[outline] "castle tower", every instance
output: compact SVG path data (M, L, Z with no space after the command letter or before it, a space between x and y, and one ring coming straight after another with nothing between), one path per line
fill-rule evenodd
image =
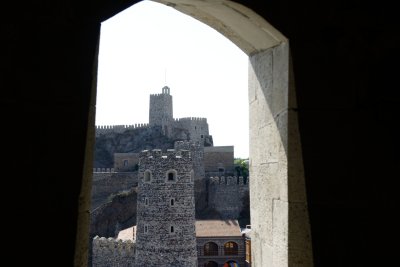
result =
M200 211L204 210L207 206L207 192L205 175L204 160L204 147L203 142L195 141L197 142L191 141L178 141L174 143L174 148L177 150L181 149L190 151L191 156L193 164L195 191L195 199L196 215L198 215Z
M167 86L163 86L161 94L151 94L150 97L149 123L150 126L161 126L163 131L165 135L170 136L171 128L173 121L173 114L172 95L170 95L170 88Z
M139 156L139 173L137 207L137 226L135 266L191 267L197 266L197 256L195 230L194 173L192 170L192 159L190 155L190 151L184 150L178 150L170 149L163 155L161 150L142 151Z

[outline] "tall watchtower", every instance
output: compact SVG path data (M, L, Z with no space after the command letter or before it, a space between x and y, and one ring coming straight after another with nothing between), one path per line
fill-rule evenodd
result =
M168 132L172 126L173 120L173 112L172 95L170 95L170 88L167 86L163 86L161 94L151 94L150 97L149 126L161 126L164 132L164 134L169 135Z
M189 150L179 150L169 149L165 155L161 150L142 151L139 156L139 175L138 184L136 249L135 266L193 267L197 266L197 257L195 227L194 172L191 170L193 165Z

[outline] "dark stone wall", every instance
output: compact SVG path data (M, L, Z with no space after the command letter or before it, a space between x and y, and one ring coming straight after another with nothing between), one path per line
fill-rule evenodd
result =
M241 1L261 15L290 39L294 72L296 81L300 128L309 203L315 266L389 266L397 257L395 240L398 236L398 221L395 217L400 143L400 133L397 126L400 101L397 72L399 59L398 10L388 1L297 1L281 0ZM3 212L4 229L10 229L3 237L9 241L7 256L20 256L20 236L15 236L15 230L26 229L24 237L41 237L31 249L24 249L24 257L17 257L18 265L73 266L78 205L81 187L91 91L101 22L134 3L136 1L79 1L66 0L62 1L2 1L1 41L2 45L0 75L3 152L6 156L4 177ZM10 204L10 199L28 203L28 207ZM57 238L59 246L49 246L49 238ZM11 170L26 170L19 175Z

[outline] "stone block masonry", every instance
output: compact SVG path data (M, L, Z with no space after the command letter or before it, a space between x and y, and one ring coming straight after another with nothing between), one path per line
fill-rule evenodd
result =
M241 212L244 206L245 201L244 200L249 197L249 184L244 182L243 177L233 177L231 176L227 177L221 176L223 177L210 177L209 182L209 206L217 211L220 215L222 219L238 219Z
M138 194L137 207L136 266L192 267L197 266L197 257L195 227L194 177L192 170L193 166L192 159L188 150L179 150L169 149L164 155L161 150L144 151L140 153L139 162Z
M179 149L190 150L190 155L192 159L193 164L195 192L195 201L196 215L198 214L207 207L207 193L204 164L204 147L202 142L182 141L178 141L174 143L174 148L178 150Z
M134 267L135 253L135 243L131 240L124 240L111 238L99 237L97 236L93 238L92 243L93 258L92 265L94 267L108 267L113 266Z

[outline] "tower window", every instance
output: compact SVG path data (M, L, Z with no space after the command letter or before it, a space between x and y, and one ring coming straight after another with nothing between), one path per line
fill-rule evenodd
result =
M144 227L144 233L147 233L148 231L148 226L146 224Z
M152 177L151 172L150 170L146 170L144 173L144 182L150 182L151 180L151 175Z
M174 233L174 226L170 226L170 233Z
M128 160L125 159L123 162L123 166L128 166Z
M201 135L201 138L204 138L204 135Z
M167 170L166 177L167 182L175 182L177 178L177 171L175 170L169 170L168 172Z
M170 201L170 206L174 206L175 203L174 198L171 198Z
M145 199L145 205L147 206L149 203L149 201L147 197Z

